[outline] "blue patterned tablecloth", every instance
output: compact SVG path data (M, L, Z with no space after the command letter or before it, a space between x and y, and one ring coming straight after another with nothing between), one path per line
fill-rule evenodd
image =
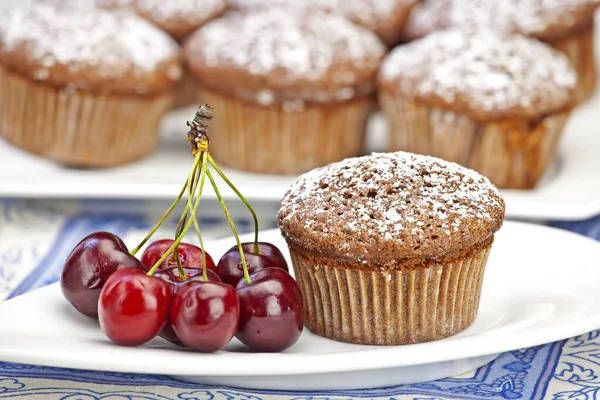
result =
M582 400L600 399L600 330L570 339L542 346L505 353L489 365L462 376L427 383L371 390L324 392L276 392L203 386L180 382L165 376L142 375L70 370L0 362L0 399L123 400L175 399L188 400L252 400L293 399L298 400L395 399L441 400L448 399L529 399ZM100 230L113 231L132 244L143 237L149 222L155 220L158 208L140 206L140 202L119 204L103 202L62 202L0 201L0 298L4 299L16 296L58 280L63 261L76 242L89 232ZM203 208L202 221L207 238L217 238L229 235L229 229L217 208ZM600 217L581 222L557 223L553 225L600 239ZM237 225L246 232L252 228L251 220L235 212ZM261 220L262 229L274 227L272 219ZM84 208L94 213L83 213ZM173 229L172 223L166 229Z

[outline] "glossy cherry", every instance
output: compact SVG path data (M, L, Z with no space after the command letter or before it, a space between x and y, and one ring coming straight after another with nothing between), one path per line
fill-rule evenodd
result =
M112 274L119 269L126 268L136 268L143 270L143 265L136 258L129 254L127 247L119 237L111 233L105 232L96 232L89 235L77 244L66 260L61 275L60 284L63 295L79 312L90 317L98 317L98 298L105 283Z
M202 269L183 267L184 272L187 278L186 280L182 280L179 278L178 267L173 267L155 273L154 276L163 280L170 284L172 289L172 295L175 296L182 286L191 282L204 282L202 273ZM179 345L183 345L175 333L169 321L167 322L159 334L160 337L170 342ZM221 282L220 277L213 271L207 269L207 276L209 281L214 282Z
M143 253L141 257L141 261L145 266L148 271L164 254L173 244L175 240L169 239L163 239L154 242L149 245ZM181 260L182 266L187 267L202 268L202 251L200 247L186 243L179 243L178 250ZM170 256L159 266L158 270L165 269L178 266L173 256ZM207 270L215 270L215 265L214 261L210 255L206 253Z
M269 268L258 271L250 276L252 283L248 284L242 278L236 288L240 303L240 317L238 330L236 337L247 346L256 351L267 352L276 352L285 350L294 344L299 338L303 329L304 316L301 292L295 280L286 272L277 268Z
M248 243L242 243L242 246L246 260L247 266L250 274L266 268L279 268L287 272L289 271L287 264L283 255L279 249L271 243L263 242L259 242L259 254L253 253L254 243L250 242ZM222 256L217 265L216 270L223 282L231 285L235 287L243 276L243 270L240 255L237 246L233 246Z
M184 285L174 297L170 314L170 322L177 336L183 344L192 349L205 352L213 352L219 350L229 343L237 329L239 317L239 304L235 289L231 286L223 283L213 282L193 282Z
M109 277L101 293L98 306L98 310L100 326L109 339L118 344L126 346L134 346L142 344L157 336L168 320L169 311L172 298L172 289L170 284L156 277L147 276L145 272L137 269L126 268L118 271Z

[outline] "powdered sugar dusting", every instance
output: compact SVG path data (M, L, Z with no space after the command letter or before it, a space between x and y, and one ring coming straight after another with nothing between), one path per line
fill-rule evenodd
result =
M265 9L275 7L290 9L307 8L313 10L319 10L337 13L346 17L353 21L372 28L376 27L379 23L394 17L398 8L411 6L419 0L300 0L272 0L268 1L260 0L228 0L229 4L236 9L245 10L252 10Z
M15 8L0 18L0 45L5 53L21 47L26 48L29 60L43 60L44 66L49 68L56 64L68 65L71 70L92 67L98 67L103 75L118 77L131 70L152 71L161 64L177 57L178 47L171 38L137 16L83 8L63 8L38 4L33 7Z
M174 19L182 20L192 24L201 24L214 16L219 14L225 10L226 5L224 0L179 0L175 1L159 0L135 0L134 5L140 12L147 13L152 16L152 19L158 23L170 21Z
M189 44L201 54L207 67L225 66L244 69L254 75L266 75L276 70L284 76L284 81L290 81L301 78L310 81L318 81L326 74L331 66L337 63L347 63L359 69L377 63L384 52L384 48L375 35L369 31L355 25L341 17L317 12L293 14L280 9L272 9L267 11L245 14L235 14L214 21L199 29ZM346 77L348 84L353 84L354 75Z
M451 0L425 0L415 7L407 23L406 31L408 36L414 38L423 36L435 30L457 27L488 27L504 33L518 33L534 36L543 35L547 29L561 27L563 31L570 29L581 22L581 17L588 18L595 7L600 6L600 0Z
M493 110L526 109L534 107L539 111L552 111L565 106L570 101L576 82L576 74L565 56L536 40L518 36L503 37L487 30L480 30L474 35L455 30L436 32L426 37L395 49L384 62L380 74L381 81L395 82L398 90L407 96L436 96L451 104L459 97L471 109Z
M360 256L366 256L371 246L402 242L411 246L418 246L415 250L435 252L436 239L461 241L473 233L474 223L484 230L489 237L500 226L504 212L504 204L497 190L488 179L473 171L441 159L401 152L397 152L347 159L302 175L290 189L282 200L278 218L280 226L284 232L290 232L294 226L302 226L302 234L307 236L306 243L326 243L329 238L338 238Z

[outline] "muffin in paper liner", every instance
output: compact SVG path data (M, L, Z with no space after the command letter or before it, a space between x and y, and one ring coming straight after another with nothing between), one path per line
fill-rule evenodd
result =
M206 89L202 91L204 100L213 106L215 115L211 128L214 139L211 143L211 153L224 165L243 170L259 173L290 174L299 174L318 166L361 154L367 117L371 107L371 99L358 99L338 104L306 106L300 111L286 111L280 105L263 106Z
M594 14L600 4L600 0L498 0L494 1L480 0L424 0L415 6L406 23L403 35L404 42L424 37L436 30L454 28L477 30L477 29L491 29L504 34L518 34L537 39L564 53L575 68L578 78L575 96L576 103L584 102L595 92L597 77L597 68L595 59Z
M469 31L450 30L436 32L395 49L384 61L379 77L381 106L390 123L389 151L401 150L434 156L459 163L486 176L496 185L503 188L528 189L534 188L555 157L559 141L575 101L576 74L565 55L536 40L517 35L508 37L489 30Z
M577 74L577 84L575 90L575 99L577 103L582 103L589 99L595 93L597 85L597 68L595 56L595 25L592 19L588 26L580 32L562 39L548 42L549 45L565 54L573 66Z
M467 328L477 315L484 272L495 234L502 224L505 206L496 189L488 179L471 170L437 158L401 152L376 154L344 160L301 175L284 196L278 214L278 225L289 249L295 276L303 295L306 325L313 333L330 339L352 343L374 345L398 345L431 341L453 335Z
M397 99L392 96L382 95L381 100L382 109L388 117L390 128L389 147L391 151L405 151L430 155L461 164L477 171L490 179L492 183L499 187L517 189L533 189L555 158L563 129L570 115L569 111L549 115L534 123L528 121L508 120L483 123L453 112L424 107L410 100Z
M107 167L126 163L150 154L156 148L159 138L159 123L171 105L173 82L179 78L181 71L177 45L168 35L137 16L124 13L114 13L88 7L63 7L58 4L35 4L13 9L0 17L0 136L18 147L66 165L80 167Z
M25 150L70 166L103 167L113 166L129 162L143 157L151 153L157 146L159 137L156 133L163 115L169 109L172 99L170 94L148 98L144 97L123 97L91 94L81 91L72 91L38 83L0 68L0 136L9 142Z
M295 276L303 294L306 324L309 330L316 334L333 340L366 345L400 345L432 341L459 333L471 325L477 315L485 267L492 243L452 262L435 264L417 269L401 270L369 270L360 262L339 263L339 259L329 257L304 249L288 241Z
M233 13L203 26L185 44L185 57L190 69L198 79L204 101L214 106L216 117L212 129L215 139L211 145L216 160L231 167L251 172L279 174L298 174L328 163L360 154L368 115L372 108L376 84L376 75L386 49L374 33L353 23L342 17L317 11L311 12L300 8L294 13L276 7L250 13Z

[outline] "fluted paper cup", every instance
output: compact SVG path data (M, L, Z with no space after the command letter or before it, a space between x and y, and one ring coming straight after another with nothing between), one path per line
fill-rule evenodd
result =
M139 97L111 96L55 87L36 82L0 68L0 136L16 146L67 165L85 167L106 167L126 163L143 157L149 154L156 148L159 137L158 128L163 116L173 102L171 94L152 97Z
M595 60L595 32L594 34L595 26L592 18L588 28L577 34L559 41L549 42L551 46L565 54L570 61L577 73L578 79L576 90L576 101L580 103L588 99L594 94L597 83L597 68Z
M546 115L534 124L526 120L510 120L481 123L466 116L443 110L424 107L410 100L403 99L382 93L380 97L382 108L389 121L389 151L400 150L432 156L455 162L472 169L489 178L492 183L500 188L523 189L531 189L537 184L556 156L559 141L571 111L567 111Z
M307 105L295 110L286 110L280 105L264 106L205 89L202 93L203 100L214 107L215 117L211 123L211 154L223 165L250 172L272 174L299 174L327 164L360 154L362 148L368 114L371 110L372 100L367 98L354 100L332 105Z
M305 324L311 332L333 340L366 345L401 345L432 341L459 333L471 325L477 315L484 272L491 246L491 242L447 264L437 264L415 269L370 269L362 263L327 256L308 250L288 241L295 276L302 292L305 309Z

